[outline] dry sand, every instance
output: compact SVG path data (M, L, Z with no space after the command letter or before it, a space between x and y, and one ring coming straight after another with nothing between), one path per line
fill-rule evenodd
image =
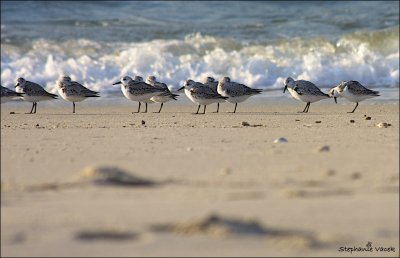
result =
M77 106L77 114L71 114L71 106L57 108L43 107L39 102L37 115L22 114L30 109L29 104L1 106L1 256L367 256L399 256L399 104L361 104L355 114L346 114L354 105L312 104L308 114L297 114L305 106L293 100L293 104L239 104L237 114L226 113L234 105L223 104L219 114L193 115L196 105L166 104L162 113L131 114L138 106ZM119 178L97 178L93 176L105 166L112 167L150 181L155 184L118 184ZM394 247L396 252L338 252L340 247L365 247L368 242L372 242L372 247ZM287 138L288 143L273 143L279 137ZM381 122L389 123L388 128L380 128L375 125ZM155 112L159 105L153 105L148 109ZM215 105L210 105L207 111L215 111Z

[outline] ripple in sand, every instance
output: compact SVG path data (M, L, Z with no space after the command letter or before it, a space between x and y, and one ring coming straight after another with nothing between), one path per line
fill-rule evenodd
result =
M37 184L24 185L20 185L10 182L1 182L1 191L36 191L59 190L68 189L86 186L91 184L98 185L123 186L126 187L148 187L156 185L160 183L151 180L139 177L116 167L88 167L83 170L79 176L79 177L69 181L45 182Z
M256 221L252 220L248 220L234 219L221 217L217 215L212 214L204 218L186 222L184 223L173 223L153 225L151 228L154 231L162 232L166 232L189 235L202 234L217 237L224 237L233 234L256 235L263 235L267 233L266 229L262 225Z
M205 235L213 237L250 236L266 237L266 240L272 243L285 243L292 246L311 247L321 244L313 235L311 232L298 231L298 230L272 228L266 227L256 220L252 219L240 219L228 218L213 214L212 214L203 218L181 223L173 223L153 225L151 229L157 232L164 232L185 235Z
M142 178L124 171L116 167L88 167L82 171L82 175L81 179L86 181L87 180L94 183L99 184L127 186L151 186L156 184L155 182L147 179Z
M333 196L345 196L354 194L354 192L350 190L346 189L336 189L318 190L314 190L294 189L287 189L289 190L284 190L283 193L286 197L291 198L319 198Z

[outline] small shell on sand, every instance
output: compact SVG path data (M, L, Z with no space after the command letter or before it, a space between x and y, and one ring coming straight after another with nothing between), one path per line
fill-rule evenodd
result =
M362 174L358 172L355 172L350 175L351 179L356 180L361 178L362 176Z
M282 137L276 139L275 138L274 143L287 143L288 141L286 138Z
M222 168L221 174L224 175L228 175L232 174L232 169L228 167L227 167L223 169Z
M318 149L317 151L320 152L329 152L330 150L330 146L329 145L325 145L319 148Z
M336 171L332 169L330 169L326 171L325 174L327 176L334 176L336 173Z
M155 182L135 176L116 167L86 167L82 172L82 180L89 180L97 184L112 184L116 185L135 186L148 186L156 184Z
M385 122L382 122L375 125L378 127L381 128L386 128L390 125L389 124Z

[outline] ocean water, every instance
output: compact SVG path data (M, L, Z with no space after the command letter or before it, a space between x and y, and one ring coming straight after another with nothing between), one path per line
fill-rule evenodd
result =
M19 76L43 84L50 92L55 92L55 82L60 75L65 74L91 88L105 94L119 91L119 87L111 85L123 75L155 75L173 89L177 89L186 79L200 80L205 76L221 77L225 76L253 87L269 89L278 89L283 87L284 78L288 76L312 81L323 88L333 86L344 80L356 80L372 88L399 88L399 1L377 2L369 1L357 2L231 2L227 1L215 2L149 2L145 1L135 2L43 2L39 1L25 2L1 2L1 85L12 87Z

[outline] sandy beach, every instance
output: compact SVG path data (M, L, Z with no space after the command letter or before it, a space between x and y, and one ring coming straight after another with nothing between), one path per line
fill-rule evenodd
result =
M399 257L399 133L399 16L399 1L133 1L1 1L1 205L1 257ZM138 102L150 101L165 102L159 114L160 103L149 104L147 113L137 113ZM209 103L205 114L194 115L198 107L195 103ZM204 82L218 93L197 86ZM213 113L221 99L220 113Z
M71 105L56 107L39 103L37 115L25 115L30 108L28 103L1 106L1 256L258 256L385 256L394 257L399 255L399 103L361 103L355 114L347 114L355 105L348 103L340 105L324 102L313 104L308 114L297 114L305 105L295 101L266 103L252 102L239 105L237 114L228 113L234 105L222 104L219 114L192 115L197 106L187 103L168 103L161 114L150 113L158 109L158 105L150 105L148 114L130 114L137 109L136 105L82 105L77 107L77 114L71 114ZM341 247L366 247L369 241L373 248L394 247L395 251L350 252L340 251ZM128 184L113 176L116 171L136 176L151 183L138 183L128 176ZM288 142L273 143L279 137L284 137ZM207 111L215 111L216 105L207 106ZM388 126L382 128L375 126L384 121Z

